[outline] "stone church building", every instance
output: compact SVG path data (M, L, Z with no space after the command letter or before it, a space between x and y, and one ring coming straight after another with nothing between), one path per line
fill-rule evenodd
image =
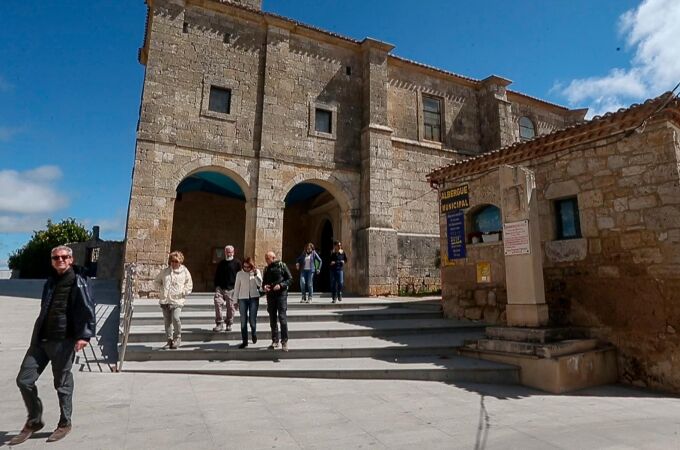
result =
M347 290L357 294L393 294L406 291L433 291L439 288L439 218L437 192L428 185L427 174L446 164L582 122L586 111L568 109L509 89L510 81L494 75L479 81L398 57L392 45L369 38L359 41L263 11L260 0L146 0L148 11L145 36L138 58L145 68L126 236L125 262L139 265L139 295L151 292L150 278L165 264L169 250L181 250L194 277L196 291L211 290L213 272L225 243L234 244L240 256L253 256L263 265L265 251L276 250L291 267L306 242L313 242L324 256L328 256L334 238L342 241L350 259L346 272ZM324 273L317 288L324 289Z

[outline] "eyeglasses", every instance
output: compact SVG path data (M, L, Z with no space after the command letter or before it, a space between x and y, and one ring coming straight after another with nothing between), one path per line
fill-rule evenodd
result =
M178 260L170 260L171 265L173 263L180 263L180 261Z
M252 266L245 265L244 264L243 269L247 271L248 270L252 269Z
M50 258L54 261L62 260L65 261L71 258L71 256L69 255L54 255Z

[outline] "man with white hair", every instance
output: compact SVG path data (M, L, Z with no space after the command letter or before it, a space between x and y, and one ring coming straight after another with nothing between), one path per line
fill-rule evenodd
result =
M89 341L95 334L95 312L94 301L84 269L73 265L72 249L65 246L58 246L51 250L51 264L54 271L45 284L42 293L40 311L34 326L29 348L23 360L16 382L21 392L28 414L27 420L21 432L10 440L9 445L15 445L25 442L31 435L44 427L42 419L43 405L38 395L36 381L50 362L54 379L54 386L57 391L61 415L56 430L48 437L47 442L57 441L65 437L71 430L72 401L74 381L71 371L76 352L81 350L88 345Z
M225 259L220 262L217 267L214 278L215 292L214 296L215 316L215 321L216 325L212 330L216 332L225 331L230 331L234 320L235 311L234 288L237 273L241 270L241 262L234 257L235 253L235 248L231 245L226 245L224 251L225 255Z

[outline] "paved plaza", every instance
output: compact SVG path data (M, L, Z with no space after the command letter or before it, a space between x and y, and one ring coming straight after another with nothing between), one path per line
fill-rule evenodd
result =
M74 430L64 441L47 445L45 441L58 420L58 408L48 368L38 384L45 407L46 428L18 448L83 449L227 448L250 449L352 449L356 448L419 449L670 449L680 449L680 399L620 386L611 386L583 391L573 395L555 396L517 386L454 384L418 381L279 379L191 375L123 374L107 373L106 366L85 364L82 355L78 359L74 405ZM0 446L4 446L23 424L25 411L14 381L39 305L36 299L0 296L0 433Z

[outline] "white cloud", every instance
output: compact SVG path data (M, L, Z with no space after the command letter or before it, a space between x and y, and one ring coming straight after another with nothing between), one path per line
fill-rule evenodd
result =
M54 183L62 177L61 170L55 166L43 166L35 169L22 172L11 170L0 170L0 190L3 194L0 198L0 214L5 216L17 214L26 215L34 215L58 210L68 205L67 197L58 192Z
M36 230L44 229L47 222L47 217L39 215L8 215L0 214L0 233L31 233Z
M125 234L126 218L126 211L118 211L114 217L110 218L102 218L94 220L90 219L86 219L82 222L84 226L90 229L96 225L100 227L100 238L106 240L122 240Z
M672 89L680 80L680 9L680 0L644 0L637 9L626 11L619 19L620 32L625 36L627 45L635 49L629 69L614 68L606 76L596 76L573 80L564 87L556 87L572 106L581 106L586 105L591 108L590 115L615 110L625 105L659 95L664 92Z

